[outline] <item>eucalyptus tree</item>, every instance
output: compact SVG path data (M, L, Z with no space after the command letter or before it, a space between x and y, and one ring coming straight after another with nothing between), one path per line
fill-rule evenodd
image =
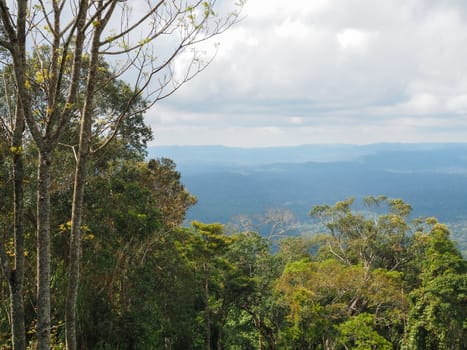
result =
M288 318L290 325L284 329L282 341L295 349L312 348L369 348L370 344L382 349L392 348L391 343L396 347L404 334L409 306L407 295L408 286L404 275L413 259L412 250L412 241L409 236L413 229L407 220L412 208L401 200L382 197L368 197L365 201L372 211L365 215L356 212L352 209L353 199L337 202L334 206L324 205L315 206L311 211L312 216L318 217L327 229L327 234L318 235L306 245L298 241L284 241L280 253L293 252L294 259L287 259L285 268L276 285L284 303L290 311Z
M19 106L18 95L14 94L10 95L6 93L2 93L0 123L0 135L2 140L2 144L6 149L1 157L2 163L8 163L7 158L11 159L11 177L13 184L13 223L12 233L14 245L13 250L13 261L11 262L5 251L4 242L5 234L0 234L0 261L1 271L9 285L12 343L13 349L22 349L26 347L24 312L23 288L24 274L24 216L24 191L23 187L24 175L23 148L23 137L25 126L24 112ZM9 76L4 74L2 90L7 89L11 86Z
M80 133L77 145L71 145L76 157L71 233L69 283L67 294L66 328L68 349L76 349L76 301L78 288L81 241L80 231L87 158L109 143L115 136L122 121L130 115L139 112L133 108L135 99L142 97L149 102L144 106L145 111L158 101L169 96L203 70L211 62L212 56L204 56L196 45L226 30L237 21L239 13L237 7L228 12L217 16L216 0L164 0L156 1L144 0L129 2L118 0L53 0L48 2L41 0L20 0L14 1L0 0L0 23L2 30L0 44L7 52L12 65L19 118L23 118L38 150L37 229L37 335L38 349L50 349L50 188L53 153L71 120L79 115ZM106 83L98 81L99 65L105 58L112 62L113 74L108 77L108 83L122 77L130 81L131 95L117 114L98 119L95 114L95 95ZM31 67L29 58L44 48L48 48L48 58ZM92 144L93 132L98 132L100 137L97 144ZM37 101L38 96L32 92L36 89L42 90L41 101ZM84 67L88 70L86 80L82 79L81 73ZM20 120L16 123L19 133L22 129ZM68 75L66 67L71 67Z

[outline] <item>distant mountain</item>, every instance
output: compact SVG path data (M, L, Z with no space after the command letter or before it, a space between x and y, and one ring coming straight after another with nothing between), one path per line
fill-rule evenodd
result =
M444 221L453 221L467 217L467 144L375 144L362 146L352 145L309 145L290 147L256 148L252 149L215 146L162 146L149 148L149 158L166 157L174 160L182 174L182 180L190 192L198 197L199 202L189 213L189 220L194 219L210 222L227 222L236 215L260 213L269 207L289 208L302 220L307 220L309 210L313 205L326 203L330 204L349 197L362 198L368 195L386 195L393 198L402 198L413 206L415 215L435 216Z
M426 158L431 158L432 153L438 161L446 156L451 157L463 157L467 150L467 144L441 144L437 143L431 144L415 144L381 143L383 144L359 145L335 144L325 145L308 145L284 147L247 148L216 146L157 146L149 147L148 152L150 158L166 157L174 160L180 167L198 170L207 165L211 165L216 168L234 166L252 166L265 164L286 163L320 162L347 162L356 161L368 156L379 157L384 156L383 162L390 160L398 163L402 155L409 156L422 156L426 157L417 161L429 162Z
M354 160L365 154L371 154L372 150L368 150L365 146L347 145L302 145L304 146L283 147L247 148L241 148L218 146L166 146L150 147L149 152L150 156L158 156L162 155L175 160L182 165L198 163L211 163L229 165L249 165L268 164L282 162L291 162L296 163L312 161L323 162L328 162L346 160Z

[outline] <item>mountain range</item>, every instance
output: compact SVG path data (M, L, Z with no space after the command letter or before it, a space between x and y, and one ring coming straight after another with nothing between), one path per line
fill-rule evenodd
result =
M391 198L400 198L412 205L414 216L436 216L440 221L455 222L467 220L467 143L439 144L427 144L309 145L289 147L249 148L235 148L220 146L157 146L148 148L148 158L164 157L173 159L182 175L182 181L190 192L198 198L198 204L189 211L187 220L195 220L226 223L239 214L258 214L269 208L288 208L302 221L309 220L308 214L312 206L320 204L333 204L337 201L352 197L358 200L369 195L385 195Z

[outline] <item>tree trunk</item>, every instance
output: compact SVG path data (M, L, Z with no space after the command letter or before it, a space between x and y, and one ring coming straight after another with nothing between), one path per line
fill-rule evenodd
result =
M81 116L80 124L79 144L78 157L75 171L74 186L71 220L70 245L67 295L65 315L65 324L66 350L77 350L77 333L76 310L79 286L80 273L81 242L82 238L81 231L82 211L84 200L84 192L87 173L86 172L88 159L90 152L90 142L92 131L93 103L99 57L99 42L102 29L96 26L92 43L92 47L90 65L87 78L86 87L87 92Z
M86 175L87 151L88 147L87 143L88 137L82 137L80 140L80 148L77 165L75 173L74 186L71 221L70 245L69 258L69 265L68 269L69 273L65 317L66 348L69 350L76 350L77 346L76 329L76 309L78 293L80 273L81 241L81 225L84 191Z
M50 316L50 176L51 152L44 150L39 150L39 157L38 183L37 202L37 326L36 326L38 346L37 350L50 350L50 329L51 325Z
M24 121L21 112L17 111L17 120L15 128L15 136L13 141L13 145L15 152L13 156L14 196L14 248L15 252L14 263L9 282L10 295L11 329L13 350L22 350L26 349L24 310L23 288L24 274L24 253L23 204L23 182L24 176L22 154L22 135L24 127Z
M208 350L212 350L211 345L211 320L210 315L209 294L209 279L207 269L207 265L205 262L204 267L205 272L204 281L204 289L205 295L206 309L206 313L205 317L206 321L206 349Z
M222 327L219 327L217 336L217 342L216 340L217 345L216 348L217 350L221 350L223 349L222 342L223 333L222 332Z
M71 350L75 350L77 346L76 331L76 308L78 292L79 282L80 257L81 253L81 231L80 233L83 190L82 192L81 188L84 187L84 181L81 180L80 171L82 167L79 160L75 175L74 191L72 208L70 241L69 262L69 275L67 293L65 316L66 349Z
M259 331L258 334L258 350L263 350L263 344L262 327L262 320L261 313L258 318L258 320L257 327Z
M26 349L25 329L24 318L24 302L23 298L22 277L18 275L22 274L16 270L12 270L10 278L10 296L11 300L10 305L11 318L12 320L11 327L13 350L22 350Z

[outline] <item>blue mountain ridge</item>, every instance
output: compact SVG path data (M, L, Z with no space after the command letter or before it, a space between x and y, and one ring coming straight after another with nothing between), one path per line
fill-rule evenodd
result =
M369 195L385 195L392 198L401 198L413 206L415 216L434 216L443 221L467 220L467 143L439 144L434 143L406 144L389 144L351 145L307 145L290 147L234 148L219 146L157 146L148 148L148 158L168 157L174 160L188 190L198 198L198 204L188 212L188 220L194 219L209 222L228 222L234 217L241 214L258 214L269 208L288 208L302 221L306 221L311 207L318 204L331 204L349 197L360 199Z

